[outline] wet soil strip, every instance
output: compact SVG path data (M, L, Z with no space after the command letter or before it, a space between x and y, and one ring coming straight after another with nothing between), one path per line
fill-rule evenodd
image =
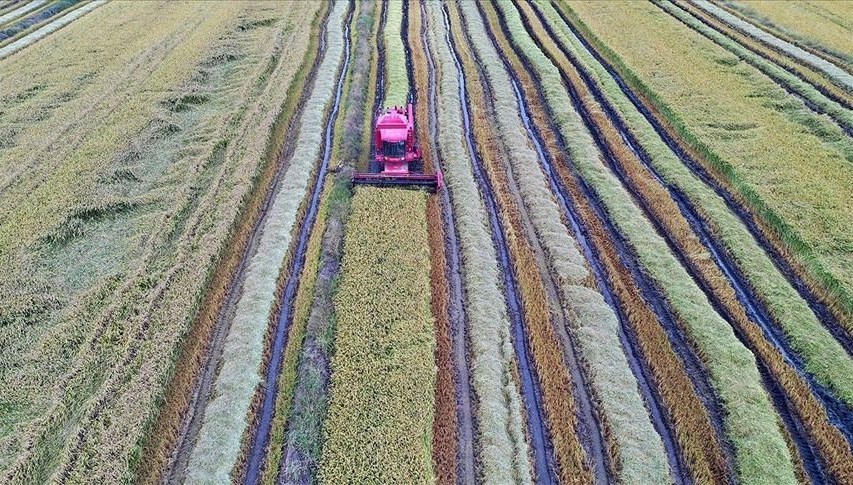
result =
M445 5L442 10L445 26L446 41L456 67L459 84L459 94L467 148L472 162L472 168L482 194L485 207L489 212L489 220L493 241L497 250L502 271L505 294L512 325L513 345L516 351L519 374L526 411L528 433L531 442L537 481L541 483L556 483L556 466L548 430L545 425L542 398L536 373L529 351L523 313L517 284L510 259L508 244L498 216L498 208L493 190L486 176L474 142L472 133L470 108L465 87L465 75L453 44Z
M289 162L295 143L295 138L286 139L277 163L276 172L252 227L238 264L227 290L225 299L219 312L211 334L209 348L204 356L187 409L179 427L175 444L164 470L161 481L165 483L182 483L185 479L186 468L197 435L202 425L206 405L211 395L226 337L228 333L238 298L242 291L242 283L245 277L245 271L251 258L256 252L266 217ZM298 107L289 124L291 128L299 125L302 116L305 101L311 92L322 55L317 55L314 59L314 63L306 78ZM321 39L325 38L329 8L323 14L322 22L323 26Z
M475 441L476 419L473 412L474 392L472 387L468 356L467 318L464 305L464 292L461 269L461 251L450 199L450 187L445 187L439 192L444 225L447 266L446 275L450 290L450 295L448 311L451 324L452 349L455 377L455 390L457 406L458 480L462 483L475 483ZM421 42L424 48L428 65L429 77L429 127L431 152L435 158L438 153L437 147L436 80L434 59L427 40L427 26L428 16L423 1L421 7L421 16L423 24L421 34ZM434 162L436 170L439 166L437 158Z
M587 50L608 73L636 108L641 113L672 152L676 154L692 173L724 200L729 209L735 214L748 229L760 246L768 255L779 270L807 303L820 320L844 347L853 349L853 344L845 344L845 339L850 343L851 337L829 309L826 303L813 292L798 273L781 250L766 237L765 233L751 212L743 206L733 194L714 180L706 168L686 151L677 139L669 134L651 111L632 90L614 68L588 41L583 35L565 15L558 4L553 6L566 25Z
M253 484L258 482L266 451L276 398L278 391L278 379L283 355L287 342L299 278L305 259L305 250L316 218L331 153L335 123L339 110L343 87L350 59L350 26L353 15L352 5L345 22L344 45L345 58L340 73L332 109L326 124L324 149L321 163L317 172L315 184L308 210L300 231L294 258L289 269L286 286L283 293L281 307L278 317L274 342L264 382L262 407L252 441L244 483Z

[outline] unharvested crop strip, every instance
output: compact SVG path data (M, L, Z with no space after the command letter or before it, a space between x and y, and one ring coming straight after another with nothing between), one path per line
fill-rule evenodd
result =
M726 409L732 411L726 424L728 433L735 446L740 472L748 476L791 482L794 476L787 449L776 424L775 414L762 388L758 371L750 353L738 341L729 326L714 310L662 239L657 236L649 223L599 159L595 141L585 127L579 115L570 109L574 103L564 88L558 71L527 36L519 14L506 2L500 2L501 7L510 31L538 75L548 104L560 107L554 118L579 174L590 184L606 207L607 213L622 233L628 236L644 268L655 280L693 340L702 351L714 386ZM763 450L758 456L754 454L759 443ZM737 420L746 420L749 424L737 425Z
M438 125L437 135L439 152L448 156L443 159L442 168L453 207L453 214L463 258L462 274L465 285L466 314L469 332L472 386L476 395L476 421L479 467L478 474L484 481L531 483L532 475L528 458L528 446L524 435L521 400L513 376L513 349L506 303L499 285L500 274L489 228L488 216L473 176L467 150L459 151L458 147L465 142L459 95L460 85L451 56L450 47L442 35L443 13L439 4L427 3L423 5L428 12L428 43L436 61L433 66L437 75L437 89L433 109Z
M736 214L747 227L763 249L771 255L774 262L822 321L834 320L849 333L853 332L853 301L841 285L817 260L812 249L750 188L746 186L730 165L695 136L677 116L623 61L590 30L576 14L562 2L551 2L565 23L576 37L610 75L668 146L702 182L713 188L719 197L723 198L731 211Z
M693 391L693 386L682 365L670 346L666 334L657 322L658 318L642 299L628 272L614 249L613 242L605 233L600 221L583 201L573 200L562 182L555 176L552 157L562 157L562 150L556 149L553 137L549 136L547 142L538 137L541 131L527 126L539 152L539 158L549 175L552 189L561 201L565 218L569 221L591 265L598 284L610 305L618 309L614 301L614 293L624 307L631 309L626 313L619 310L619 318L623 326L630 322L630 341L622 331L623 346L636 353L637 337L648 362L638 369L639 364L634 363L635 373L652 371L657 381L668 385L656 387L656 395L662 395L670 416L667 426L659 422L656 427L673 426L673 421L679 424L677 430L694 430L679 433L678 437L692 470L692 475L698 482L712 478L718 480L726 475L726 467L718 439L714 430L702 403ZM525 68L514 54L499 28L495 33L515 68L513 81L523 116L531 116L517 86L519 77L523 78L522 87L527 91L536 90ZM577 213L580 205L583 222L595 244L594 248L590 246L585 233L581 230ZM676 480L683 478L677 468L679 458L673 457L671 462ZM541 145L547 145L550 150L546 157ZM509 70L511 65L504 57L504 62ZM541 117L541 106L536 117ZM622 254L627 254L627 250L621 249Z
M460 482L474 483L474 449L470 399L470 386L464 344L462 348L462 365L457 367L452 338L460 327L464 330L463 301L458 274L459 250L454 227L449 225L450 234L446 233L441 203L438 197L429 197L427 201L427 217L430 251L431 310L435 319L436 359L435 417L433 427L433 462L437 484L450 485ZM437 167L432 154L436 152L435 127L428 113L433 102L434 90L427 58L422 6L417 4L411 7L406 1L404 10L409 67L412 89L412 100L416 106L415 119L418 140L423 140L421 147L425 170L430 173Z
M849 447L841 434L831 425L825 411L791 364L797 362L780 339L772 337L772 330L758 305L735 292L734 280L728 280L712 258L707 257L708 251L693 233L690 226L663 188L644 172L638 157L627 149L611 121L604 116L605 112L593 100L585 85L567 59L554 50L549 53L559 67L582 114L593 129L594 136L599 146L611 161L610 165L621 181L626 185L676 253L714 303L735 327L737 332L753 350L758 347L757 353L776 379L784 375L782 387L789 393L812 438L816 441L836 478L842 479L852 477L853 468L843 464L852 458ZM836 412L844 412L827 397L819 394L823 405L830 404ZM744 305L748 311L738 303L739 298L745 300ZM773 346L765 339L765 335L773 341ZM796 382L785 385L784 381L795 380ZM719 259L714 258L718 264L723 264ZM760 330L753 322L760 324ZM733 281L731 285L723 282Z

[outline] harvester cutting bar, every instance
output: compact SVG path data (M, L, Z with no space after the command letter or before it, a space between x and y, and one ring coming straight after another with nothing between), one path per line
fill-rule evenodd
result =
M425 188L433 193L442 187L443 179L440 171L434 174L419 174L413 173L399 174L377 173L357 173L353 174L352 179L353 184L358 185L367 185L381 187L395 187L417 189L421 189Z

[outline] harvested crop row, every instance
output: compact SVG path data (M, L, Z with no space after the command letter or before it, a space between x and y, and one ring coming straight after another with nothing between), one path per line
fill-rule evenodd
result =
M186 21L186 17L199 17L199 5L167 5L170 22L162 22L163 10L149 4L135 4L124 9L125 35L117 35L111 16L93 28L87 20L71 27L58 36L3 63L18 63L35 56L43 61L67 54L68 50L50 48L56 41L73 50L69 40L80 35L87 50L93 37L105 42L108 60L152 48L170 59L164 63L157 55L148 60L158 67L150 73L147 64L137 65L140 83L147 79L153 89L127 103L134 116L170 112L166 100L200 89L220 97L222 104L200 103L173 115L173 123L186 131L152 138L149 130L128 134L124 148L102 154L102 165L95 174L80 169L76 182L95 197L116 193L144 194L152 203L144 213L132 211L111 215L109 221L146 235L144 244L131 240L113 225L87 220L80 233L54 248L42 246L40 265L28 268L31 278L52 267L70 283L66 311L40 316L37 325L27 325L28 334L18 333L14 344L0 347L18 356L5 356L3 378L15 381L3 397L39 410L40 416L29 411L19 417L35 420L17 427L0 449L20 453L5 481L43 482L60 465L67 480L115 481L134 473L143 436L163 402L159 399L173 368L176 351L195 314L204 290L222 255L225 242L259 167L265 162L268 128L280 112L265 98L284 93L298 64L285 57L271 84L257 82L267 63L275 64L281 24L250 31L238 30L238 15L250 21L269 12L256 6L221 5L207 12L208 22L197 25ZM38 80L45 87L27 101L31 106L64 92L66 99L31 129L67 122L57 115L81 102L91 108L95 120L104 106L113 103L95 83L75 93L61 82L76 66L92 70L91 60L58 72L36 63L6 75L20 75L30 69L48 69ZM71 122L80 130L70 133L58 128L51 138L63 140L70 149L88 136L101 137L104 131L87 131L93 119L78 118ZM211 62L212 54L238 53L242 62ZM109 180L113 173L126 173L130 180L100 184L91 179ZM163 26L170 41L185 39L185 44L155 41L163 33L149 26ZM171 164L166 174L151 169L164 160ZM209 74L202 80L191 81L198 68ZM120 100L127 94L125 86L111 94ZM111 107L124 123L129 113ZM17 400L16 392L24 393L26 400ZM17 350L18 345L27 345L31 350ZM27 82L12 88L27 89ZM140 158L123 158L128 152Z
M587 283L591 277L573 239L569 235L566 226L562 224L560 211L547 186L544 175L538 165L536 153L530 145L513 98L508 96L494 96L495 118L525 204L535 229L549 257L549 266L556 276L562 306L568 317L568 329L579 344L583 361L590 369L590 381L613 442L612 449L617 454L613 458L624 479L650 482L665 481L667 472L666 459L660 439L652 426L619 341L616 316L600 295ZM463 4L469 35L490 82L493 93L512 92L512 85L495 48L486 34L483 22L474 4Z
M39 26L35 29L23 34L6 44L0 47L0 60L27 47L76 20L104 4L107 0L94 0L84 5L76 8L56 19Z
M379 481L384 482L429 482L433 480L431 444L435 379L433 321L430 312L429 273L429 252L425 210L426 197L423 193L360 188L353 197L344 244L344 256L340 282L334 301L337 316L335 354L332 360L331 397L324 429L325 442L319 474L320 482L327 483Z
M484 480L495 482L521 481L530 483L532 477L528 455L528 446L524 435L521 400L512 375L513 352L506 306L499 284L500 276L497 266L496 252L491 239L486 211L473 177L470 160L464 150L458 150L464 143L458 90L459 84L449 49L441 35L442 18L441 5L433 1L427 4L429 46L435 58L438 77L437 121L439 150L445 161L442 167L452 200L463 258L463 277L466 289L466 313L468 317L473 387L477 397L478 455Z
M656 134L653 128L631 104L615 82L587 51L562 21L557 13L550 5L543 2L541 7L563 45L569 47L578 56L573 62L595 81L595 86L607 95L607 104L616 111L632 135L638 138L641 149L647 154L651 167L676 189L678 194L687 194L703 219L709 222L715 235L729 253L733 255L735 263L742 272L779 327L783 329L794 350L804 357L807 370L822 383L833 389L847 403L853 405L853 362L842 347L822 325L806 303L784 278L746 228L726 206L722 198L690 173L677 157ZM653 189L658 194L650 196L652 200L669 199L660 189ZM668 201L670 213L679 210ZM682 215L678 214L665 219L679 219ZM700 254L694 252L688 249L685 254Z
M705 0L696 0L695 5L741 33L758 41L772 50L781 53L802 64L821 71L831 79L833 83L839 86L849 94L853 92L853 76L832 63L768 33L742 20L723 9ZM776 60L793 68L790 64L775 56ZM678 2L683 8L685 4ZM743 39L740 35L736 37Z
M154 483L162 480L171 481L181 474L187 456L174 449L182 442L192 437L193 424L200 421L199 410L204 404L202 395L211 387L223 336L227 330L225 326L227 313L238 296L241 270L251 256L250 249L259 238L258 231L253 230L262 216L264 207L270 200L277 176L282 171L287 144L282 140L297 121L304 88L313 77L312 73L319 62L315 62L321 24L329 9L319 9L315 3L312 10L305 10L301 13L315 16L311 23L302 23L301 28L291 32L291 37L281 39L278 44L291 46L290 53L281 64L293 66L283 70L277 69L273 74L274 79L281 77L292 81L285 91L277 91L270 98L285 96L279 112L273 107L270 112L278 116L270 127L263 170L258 177L256 187L247 198L241 211L243 221L232 234L231 242L223 246L229 250L218 267L208 287L217 289L208 292L182 348L165 399L166 404L151 432L142 457L140 483ZM308 42L301 42L301 36L308 38Z
M571 204L580 214L580 218L594 243L599 256L606 270L608 280L622 307L627 309L625 318L638 336L638 341L659 385L659 391L674 423L678 439L694 478L699 482L717 479L725 475L725 465L720 444L710 423L707 411L695 392L682 364L670 345L666 334L657 321L657 317L643 300L615 249L604 228L583 197L572 176L564 171L568 163L563 152L557 145L544 114L547 110L540 104L536 93L538 89L513 51L501 30L493 27L495 38L512 64L524 90L534 106L532 112L551 157L556 163L554 168L561 173L572 199ZM492 9L484 5L484 11L494 26L498 23ZM616 329L612 329L603 340L615 337ZM576 285L590 284L580 279ZM611 402L621 402L617 397ZM619 345L618 340L615 344L617 350ZM608 400L602 404L607 407Z
M525 30L520 15L508 0L499 3L512 37L539 77L547 102L555 112L553 116L562 134L576 168L585 181L593 188L619 230L629 239L646 271L651 275L663 292L694 342L706 360L713 384L729 413L727 432L735 446L741 477L790 483L795 481L793 467L772 406L763 388L754 358L737 339L729 326L713 309L707 299L637 207L632 204L630 196L602 164L593 139L577 113L571 109L573 102L563 87L559 72L536 46Z
M787 255L814 292L820 295L842 322L849 321L843 315L853 313L846 268L851 263L831 248L845 246L847 221L853 210L845 207L842 185L850 186L843 156L831 146L796 124L813 119L762 76L743 68L721 69L718 60L731 59L722 49L711 46L699 51L685 46L684 37L705 46L708 42L687 27L654 15L654 7L630 3L630 28L637 31L640 41L628 43L612 33L628 28L618 17L592 14L583 3L573 3L567 13L582 34L640 96L647 107L678 144L702 164L721 186L727 188L748 206L767 235ZM648 39L655 39L654 60L677 81L677 85L653 77L648 71ZM812 183L803 184L802 173L808 173ZM687 92L702 92L703 97L687 96ZM790 204L791 200L809 201L805 204ZM739 131L750 136L732 136ZM691 59L690 66L679 59ZM602 8L610 9L611 5L602 3Z
M794 368L784 363L781 353L765 340L763 333L750 319L738 301L738 297L722 272L712 259L664 188L647 173L638 158L626 148L622 138L608 119L603 115L604 111L596 102L574 67L556 48L548 48L549 52L570 85L577 93L583 109L588 115L603 142L605 151L611 154L613 163L618 164L619 178L624 180L640 200L641 205L681 254L685 255L687 265L702 285L710 291L726 313L727 319L737 327L740 335L745 335L748 344L783 383L782 387L788 392L812 437L817 443L835 476L843 482L850 472L844 464L851 453L842 435L830 425L825 412L809 390L809 386L800 380ZM828 349L836 351L834 364L842 367L851 363L842 349L826 332L825 339L836 346ZM832 385L842 396L846 394L845 372L830 376ZM536 30L541 30L538 19L527 17ZM553 40L549 38L544 42L553 47ZM808 356L819 359L824 356L817 354ZM816 331L826 330L817 325Z
M853 26L845 25L844 14L839 15L831 11L833 6L844 8L844 2L834 2L837 6L829 2L817 3L800 2L796 3L766 0L747 2L736 2L729 0L725 0L716 3L731 13L774 35L839 65L849 71L853 71L853 50L850 49L849 40L853 30ZM853 14L848 7L848 14Z
M404 106L407 102L409 90L407 71L406 52L401 35L404 3L405 0L388 0L385 8L387 12L386 21L382 35L384 39L386 72L385 83L386 89L382 106Z
M452 342L453 324L451 320L450 284L447 274L450 263L445 247L444 217L438 197L429 197L427 201L427 220L430 242L430 254L431 308L435 323L436 352L435 357L437 368L435 394L435 417L433 425L433 461L436 483L443 485L457 484L459 476L469 476L473 481L473 452L471 463L463 464L461 473L457 473L463 453L456 453L461 450L457 414L457 399L454 391L456 382L461 376L454 375L454 368ZM418 140L426 140L421 146L425 170L432 173L437 167L432 155L436 142L431 139L428 116L429 76L423 35L425 31L420 5L412 5L408 7L408 37L411 56L413 87L417 98L415 120ZM473 451L473 443L468 441Z
M517 280L528 338L530 348L540 386L552 442L559 469L559 479L565 483L590 483L592 479L588 460L578 438L575 390L584 392L583 383L574 382L562 352L573 353L573 348L562 349L553 326L566 326L565 317L559 311L552 313L545 287L546 282L525 231L521 209L512 194L504 166L508 161L499 141L499 133L492 128L490 119L499 119L502 113L496 113L487 103L484 89L485 81L474 66L483 65L472 54L468 47L469 42L463 35L459 12L454 8L449 8L449 20L456 50L465 72L466 86L472 112L474 138L486 172L497 197L515 276ZM592 433L598 434L597 428Z
M769 77L786 90L803 99L806 105L817 113L826 114L847 134L853 133L853 113L850 109L853 104L853 98L842 89L834 85L819 73L789 61L780 53L768 48L763 48L752 39L727 26L702 10L683 3L658 2L659 7L739 58L745 61Z
M319 460L319 448L298 445L290 418L293 412L300 414L297 420L304 421L308 413L304 409L310 405L306 401L309 373L323 373L318 367L321 360L318 356L321 352L318 344L320 312L331 307L331 302L323 302L331 276L328 269L330 259L335 259L330 247L338 248L341 233L342 217L349 207L348 171L342 170L327 180L321 198L321 207L306 250L306 260L301 277L286 354L279 379L279 392L261 483L271 485L278 480L291 480L316 475L316 464ZM362 127L367 100L366 93L370 62L351 63L341 103L346 107L344 115L339 117L336 123L334 144L330 162L351 169L361 152ZM374 25L374 2L356 2L354 20L353 58L371 59L371 41ZM314 461L314 466L310 469L285 464L287 447L300 446L300 452L289 456L306 457L306 461ZM312 397L310 406L325 407L325 398ZM318 419L312 434L318 437L322 433ZM310 426L298 425L300 432ZM294 405L294 399L298 394L300 401ZM315 296L315 284L321 285ZM328 308L316 308L326 303Z
M24 15L44 5L49 0L34 0L21 4L0 5L0 26L5 27L7 23L8 25L20 18Z
M58 0L11 23L0 28L0 46L4 45L12 41L25 35L29 32L36 30L49 22L61 14L65 14L86 3L79 0Z
M348 6L344 1L335 5L328 19L326 50L303 115L295 149L279 190L270 209L270 214L257 250L247 269L243 292L236 306L235 313L223 352L223 362L215 387L215 397L207 404L204 421L190 459L188 477L192 480L214 477L226 481L237 457L250 403L256 387L262 377L258 374L262 356L266 326L258 323L268 321L273 306L278 274L290 245L294 225L321 147L321 132L315 128L321 125L334 90L337 68L343 53L343 18Z

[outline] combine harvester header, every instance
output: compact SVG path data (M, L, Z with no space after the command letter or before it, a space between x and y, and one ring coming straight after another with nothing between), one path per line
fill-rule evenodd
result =
M400 107L385 108L379 112L375 124L373 158L369 163L367 172L357 172L352 175L353 185L365 185L419 189L424 188L434 192L442 188L443 182L442 172L438 171L434 174L424 174L422 155L415 138L413 106L410 102L406 112Z

